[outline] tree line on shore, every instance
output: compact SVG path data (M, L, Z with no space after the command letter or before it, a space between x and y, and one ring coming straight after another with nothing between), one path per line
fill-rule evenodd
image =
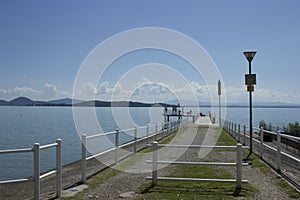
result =
M281 128L279 126L273 127L271 123L268 124L268 126L264 120L262 120L259 122L259 126L261 129L261 127L265 129L266 130L271 131L275 131L275 132L279 131L285 134L293 136L300 137L300 126L298 121L297 121L293 123L289 123Z

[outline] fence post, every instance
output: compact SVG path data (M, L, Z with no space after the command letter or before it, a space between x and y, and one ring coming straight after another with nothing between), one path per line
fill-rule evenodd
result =
M118 155L119 141L119 130L117 127L115 135L115 153L114 151L115 155L115 163L117 166L118 162Z
M277 133L277 172L280 173L281 171L281 135L279 131Z
M237 145L237 162L236 177L236 188L239 189L241 188L242 180L242 146L239 142Z
M147 140L147 144L149 144L149 125L146 125L146 134Z
M243 130L244 137L243 142L245 146L246 144L246 125L244 125L244 132Z
M238 141L240 144L240 124L238 124Z
M164 138L164 134L166 123L163 122L162 124L163 126L162 130L161 139Z
M156 122L155 127L155 131L154 140L156 141L157 140L158 128L158 124Z
M81 180L83 183L86 182L86 134L83 134L82 137L82 155L81 164L82 176L82 180Z
M232 134L231 134L234 138L234 122L232 122Z
M158 152L158 145L157 141L154 141L152 144L152 186L156 186L157 184L157 166L158 154L157 150Z
M263 127L261 127L260 130L260 158L263 159L263 155L264 147L263 142L264 144L264 140L263 137L264 139L264 134Z
M237 136L236 138L237 131L237 127L235 122L234 124L234 137L236 140Z
M135 127L134 130L134 153L138 152L137 151L137 127Z
M40 145L39 143L35 143L34 146L34 198L35 200L39 200L40 196Z
M57 197L61 197L62 185L62 173L61 156L61 144L62 140L61 139L57 139L56 142L57 143L56 150L56 189Z

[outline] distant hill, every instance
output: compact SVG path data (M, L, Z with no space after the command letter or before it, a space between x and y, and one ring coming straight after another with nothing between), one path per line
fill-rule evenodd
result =
M19 97L17 98L7 102L6 105L15 106L32 106L41 105L45 103L41 101L34 101L28 98L24 97Z
M93 100L89 101L84 101L73 105L76 106L91 107L95 106L96 107L162 107L173 106L168 104L162 103L157 103L153 104L149 103L133 102L129 101L118 101L110 102L104 101Z
M47 103L52 104L59 104L72 105L73 103L76 104L82 102L81 100L74 100L70 98L62 98L64 99L60 99L47 101Z
M90 107L170 107L173 105L162 103L144 103L140 102L122 101L117 101L113 102L103 101L93 100L89 101L73 100L69 98L60 99L48 101L35 101L30 99L26 97L19 97L10 101L0 100L0 106L53 106L69 106Z
M0 100L0 105L6 105L7 103L8 102L4 100Z

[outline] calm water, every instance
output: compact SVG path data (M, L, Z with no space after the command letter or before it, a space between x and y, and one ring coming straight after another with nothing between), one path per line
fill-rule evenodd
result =
M42 145L52 143L58 138L62 138L62 153L63 165L80 159L81 151L80 139L74 124L72 112L72 108L68 107L10 107L2 106L0 109L0 149L27 148L33 147L33 144L37 142ZM1 160L0 165L0 180L5 180L15 178L23 178L32 175L33 161L32 153L26 153L22 154L18 154L0 155ZM273 126L277 126L282 127L288 123L300 120L300 109L278 108L253 108L253 126L257 127L260 120L265 120L267 124L271 122ZM163 108L130 108L129 113L134 123L122 123L121 129L130 128L137 126L143 126L147 124L161 123L163 120L162 114ZM115 122L110 108L96 108L96 112L99 123L104 132L114 131L120 123ZM226 108L226 119L244 124L248 124L249 118L249 112L247 108ZM41 151L41 171L45 171L55 167L55 153L54 148ZM95 127L89 125L86 134L95 134L100 131ZM127 112L127 108L117 108L115 112ZM202 108L200 111L207 114L210 108ZM125 135L120 141L123 142L130 137ZM217 117L216 110L211 113ZM103 149L110 147L103 145ZM82 108L83 111L88 108Z

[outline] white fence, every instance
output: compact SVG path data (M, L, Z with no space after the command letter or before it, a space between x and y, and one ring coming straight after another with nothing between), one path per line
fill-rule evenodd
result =
M189 123L189 119L182 119L175 121L171 121L171 122L145 126L137 128L137 127L129 129L123 130L117 130L112 132L104 133L93 135L88 136L84 134L82 136L82 158L81 160L82 182L86 182L87 176L87 169L86 165L88 160L92 159L105 154L109 153L113 153L114 161L115 166L121 159L119 153L120 148L128 148L132 146L133 150L132 154L134 154L141 149L146 147L150 142L155 140L159 140L166 137L175 132L179 129L185 126ZM96 138L109 136L111 134L114 138L114 147L105 151L95 154L96 155L87 156L87 140L91 140ZM120 134L126 134L129 132L133 132L132 136L132 140L129 141L123 144L120 144ZM138 138L139 132L145 132L144 136ZM140 144L144 141L145 145L141 145L140 149L138 144Z
M282 137L293 141L297 141L299 144L300 138L293 136L279 133L281 132L274 132L265 130L262 128L252 128L258 131L257 137L255 137L255 132L252 140L256 143L253 143L253 148L261 159L266 162L270 165L277 170L278 174L282 175L286 178L295 186L299 189L299 182L291 177L286 177L282 171L282 165L285 164L285 166L291 165L292 163L296 163L292 167L299 171L298 167L300 163L300 159L294 155L287 151L286 152L282 151L282 141L281 143ZM243 142L244 145L249 144L250 139L247 129L246 131L247 126L243 125L243 130L240 129L241 125L233 122L228 121L224 121L224 125L223 127L225 131L226 131L234 138L239 142ZM266 143L264 140L264 134L274 135L273 136L276 140L273 144L273 142ZM273 160L275 159L275 162L269 162L264 158L269 157ZM276 154L276 156L269 155L271 153ZM284 163L282 157L286 158ZM298 153L299 155L299 150Z
M62 172L61 157L61 139L56 139L56 143L44 145L40 146L39 142L34 144L33 148L20 149L0 150L0 155L2 154L6 154L27 153L33 153L34 161L33 165L34 171L33 177L31 178L19 179L12 180L0 181L0 184L11 183L21 182L32 181L34 182L34 199L37 200L40 198L40 185L41 179L42 179L49 176L53 174L56 174L56 193L57 197L61 197L62 185L62 175L61 170ZM49 172L42 175L40 175L40 151L46 149L50 148L52 147L56 147L56 167L54 170L50 171Z
M159 144L155 141L151 144L153 153L152 160L153 161L146 161L152 163L152 177L146 177L147 180L152 180L152 184L153 186L157 185L157 180L174 181L184 181L207 182L228 182L230 183L235 182L236 184L236 188L239 189L242 187L242 182L248 182L248 180L242 180L242 166L248 165L248 163L243 163L242 160L242 149L245 148L249 148L247 147L243 147L240 143L235 146L218 146L196 145L175 145L163 144ZM237 152L236 163L231 163L211 162L194 162L172 161L162 161L158 160L158 151L159 147L172 148L207 148L236 149ZM174 164L195 165L218 166L235 166L236 168L236 179L213 179L191 178L186 178L164 177L159 177L157 176L158 164Z

